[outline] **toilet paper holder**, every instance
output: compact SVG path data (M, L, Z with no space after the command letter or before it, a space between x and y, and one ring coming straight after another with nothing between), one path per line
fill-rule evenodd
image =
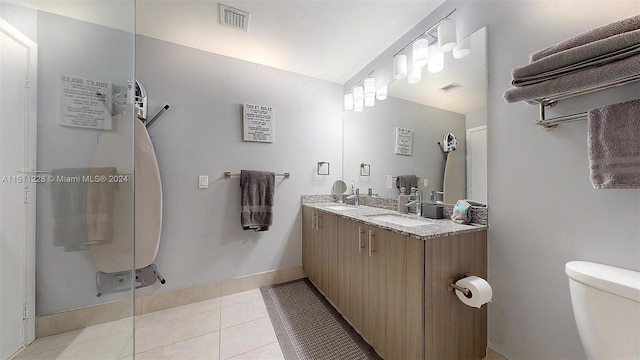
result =
M454 283L452 279L448 279L448 291L450 292L454 290L457 290L463 293L467 298L471 298L472 297L472 293L471 292L468 288L464 288L459 286ZM461 278L465 278L469 275L465 275Z

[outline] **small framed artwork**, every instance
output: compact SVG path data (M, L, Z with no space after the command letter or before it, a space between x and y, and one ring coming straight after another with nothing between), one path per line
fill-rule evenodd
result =
M395 130L396 141L395 144L395 154L404 155L408 156L412 155L412 130L404 128L396 127Z
M273 143L274 141L274 125L273 108L269 106L245 103L243 109L243 141Z

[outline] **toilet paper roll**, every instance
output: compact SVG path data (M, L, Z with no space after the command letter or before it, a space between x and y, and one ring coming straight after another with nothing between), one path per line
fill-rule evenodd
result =
M485 280L476 276L469 276L459 280L455 284L460 287L469 289L470 291L469 297L459 290L455 290L457 297L466 305L478 308L492 300L492 289L489 283Z

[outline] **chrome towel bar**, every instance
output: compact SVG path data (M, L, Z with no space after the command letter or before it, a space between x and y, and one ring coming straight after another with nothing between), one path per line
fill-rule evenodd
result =
M241 175L239 174L232 174L231 172L227 171L223 173L225 178L235 177L239 177ZM276 172L275 176L281 176L285 178L290 178L291 175L290 172L284 172L286 173L278 174Z

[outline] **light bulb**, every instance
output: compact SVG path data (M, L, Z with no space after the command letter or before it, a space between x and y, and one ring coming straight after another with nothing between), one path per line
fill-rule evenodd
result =
M428 55L428 50L429 44L427 39L422 38L414 42L412 46L413 52L413 67L416 68L422 67L428 63L429 56Z
M354 111L357 112L362 112L363 110L363 101L365 100L362 100L354 102Z
M407 56L403 54L397 54L393 59L394 78L397 79L401 79L407 76Z
M436 73L443 70L444 68L444 54L438 50L436 46L433 46L432 52L431 50L430 52L431 56L428 64L428 69L429 73Z
M364 92L365 96L368 95L375 95L375 80L373 77L369 77L364 80Z
M421 81L421 69L423 68L418 67L413 69L412 69L408 77L408 83L411 84L415 84Z
M364 106L369 107L373 107L375 104L375 94L370 94L372 95L366 95L364 101Z
M384 100L387 98L387 94L388 90L387 85L384 86L377 90L376 95L376 99L379 100Z
M454 47L453 52L453 57L456 59L460 59L465 57L470 54L470 41L470 37L468 37L458 42L458 44Z
M356 103L361 102L364 98L364 90L362 86L360 84L353 89L353 95L355 104Z
M344 109L347 110L353 110L354 106L354 98L352 93L349 93L344 95Z
M456 25L454 19L447 19L442 21L438 27L438 42L440 49L443 53L452 50L456 45Z

